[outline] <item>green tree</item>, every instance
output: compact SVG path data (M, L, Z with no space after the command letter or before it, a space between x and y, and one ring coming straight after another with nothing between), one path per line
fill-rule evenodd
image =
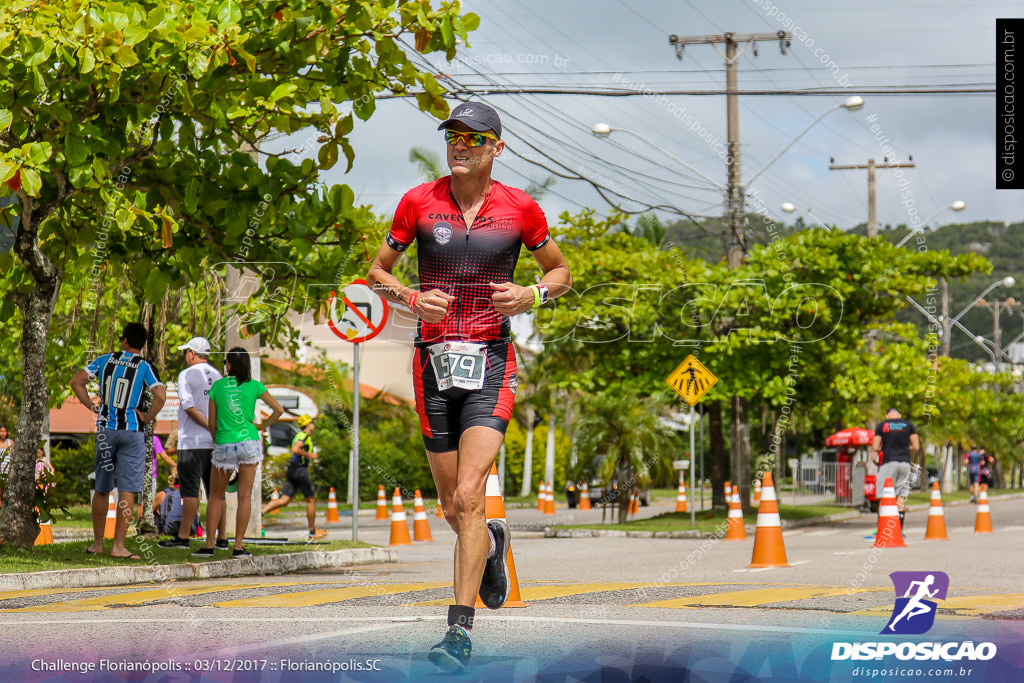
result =
M121 262L130 270L151 304L190 280L208 263L302 264L308 273L333 273L346 256L345 247L359 240L361 224L371 220L368 210L353 205L353 192L347 186L321 187L318 171L333 167L343 154L351 168L353 151L347 137L358 120L373 114L377 92L414 93L419 108L442 117L449 110L432 75L418 71L406 55L405 35L415 40L415 49L455 55L456 37L464 41L479 22L474 14L459 15L458 3L443 3L435 10L427 0L396 3L310 1L278 6L222 0L119 2L111 0L76 0L52 4L15 0L0 7L0 52L7 66L0 85L0 182L18 197L0 222L13 226L10 213L19 214L12 254L0 254L0 272L13 271L0 316L9 319L15 304L21 311L22 396L18 446L0 520L0 542L28 548L37 534L30 500L33 483L31 444L40 439L48 401L45 365L52 313L67 271L91 271L96 263ZM260 268L263 310L243 321L245 333L273 331L285 285L295 279L295 270ZM318 132L318 157L297 163L261 148L268 135L311 128Z
M663 478L671 469L671 461L678 445L676 433L661 420L667 414L667 405L663 399L641 396L633 390L597 394L583 401L578 426L578 447L580 452L596 456L581 458L573 475L574 480L588 480L595 475L607 482L617 481L619 494L619 524L627 521L629 494L634 487L643 487L650 484L652 471Z

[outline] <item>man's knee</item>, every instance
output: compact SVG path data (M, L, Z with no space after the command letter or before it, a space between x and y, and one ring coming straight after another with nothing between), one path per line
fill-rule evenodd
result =
M455 516L460 520L482 516L484 511L485 496L483 491L479 490L479 487L460 484L456 489L453 496L453 506Z

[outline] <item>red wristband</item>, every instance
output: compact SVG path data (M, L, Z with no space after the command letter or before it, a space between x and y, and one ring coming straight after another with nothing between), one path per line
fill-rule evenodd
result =
M419 292L415 292L409 299L408 306L411 311L415 312L415 303L419 295Z

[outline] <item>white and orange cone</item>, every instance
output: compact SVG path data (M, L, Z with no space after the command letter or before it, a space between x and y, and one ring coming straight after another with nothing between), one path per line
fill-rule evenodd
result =
M545 506L543 512L544 515L556 515L553 487L553 482L549 482L545 494Z
M539 485L539 491L538 498L537 511L544 513L546 504L546 481L541 481Z
M933 482L928 520L924 540L949 540L947 534L941 498L940 488L938 482Z
M273 502L273 500L279 500L280 496L278 489L274 487L270 498ZM268 513L266 514L280 514L280 508L276 508Z
M981 484L978 502L975 528L974 533L994 533L991 519L987 493L987 484Z
M731 497L731 482L727 480L724 484L724 491L726 506L728 507L729 502Z
M389 546L408 545L412 544L408 528L406 515L401 498L400 489L396 487L393 494L393 499L391 513L391 525Z
M885 548L890 547L907 547L903 538L893 481L891 478L886 478L884 483L883 492L878 509L878 524L875 541L873 547Z
M428 542L433 540L428 521L426 511L421 494L420 490L416 489L414 496L414 511L413 540L416 541Z
M39 522L40 530L34 542L34 546L53 544L52 527L50 521Z
M383 485L380 484L378 494L375 520L386 520L390 517L387 504L385 491Z
M631 493L629 510L629 514L635 515L639 513L639 493L635 488Z
M730 541L734 541L747 540L747 536L745 531L744 520L738 487L733 486L731 495L728 501L729 510L727 519L728 523L727 532L723 540Z
M677 493L677 498L675 512L686 512L688 511L686 495L686 488L684 479L681 473Z
M435 518L440 519L444 519L444 514L440 498L437 503L437 509Z
M756 478L754 485L754 505L756 506L760 504L762 488L762 486L760 478Z
M327 512L326 521L327 523L336 522L340 522L340 518L338 509L338 505L334 487L330 487L327 506Z
M500 519L505 520L505 508L496 466L492 464L492 469L486 482L485 515L486 519ZM508 567L510 587L509 596L502 607L527 607L528 603L523 602L521 595L514 563L511 544L510 543L506 559ZM475 608L480 609L485 607L478 595Z
M580 491L579 509L583 511L592 509L592 507L589 495L588 483L583 481Z
M104 535L104 539L113 539L115 535L116 519L116 503L112 491L108 496L108 510L105 521Z
M762 497L758 511L757 524L750 568L777 567L789 567L785 551L775 490L770 472L765 472L762 488Z

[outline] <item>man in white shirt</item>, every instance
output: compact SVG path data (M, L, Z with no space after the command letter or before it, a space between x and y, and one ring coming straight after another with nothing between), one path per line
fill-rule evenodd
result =
M211 462L214 444L208 425L209 403L209 391L213 384L222 377L221 373L208 362L211 348L208 340L202 337L194 337L177 349L185 352L186 369L178 375L178 392L179 396L177 468L182 504L182 519L192 521L199 508L199 486L201 481L208 497L210 493ZM190 523L181 523L177 537L159 543L160 547L176 548L189 548ZM217 547L227 548L226 528L222 518L217 530ZM207 529L205 533L214 534L214 529Z

